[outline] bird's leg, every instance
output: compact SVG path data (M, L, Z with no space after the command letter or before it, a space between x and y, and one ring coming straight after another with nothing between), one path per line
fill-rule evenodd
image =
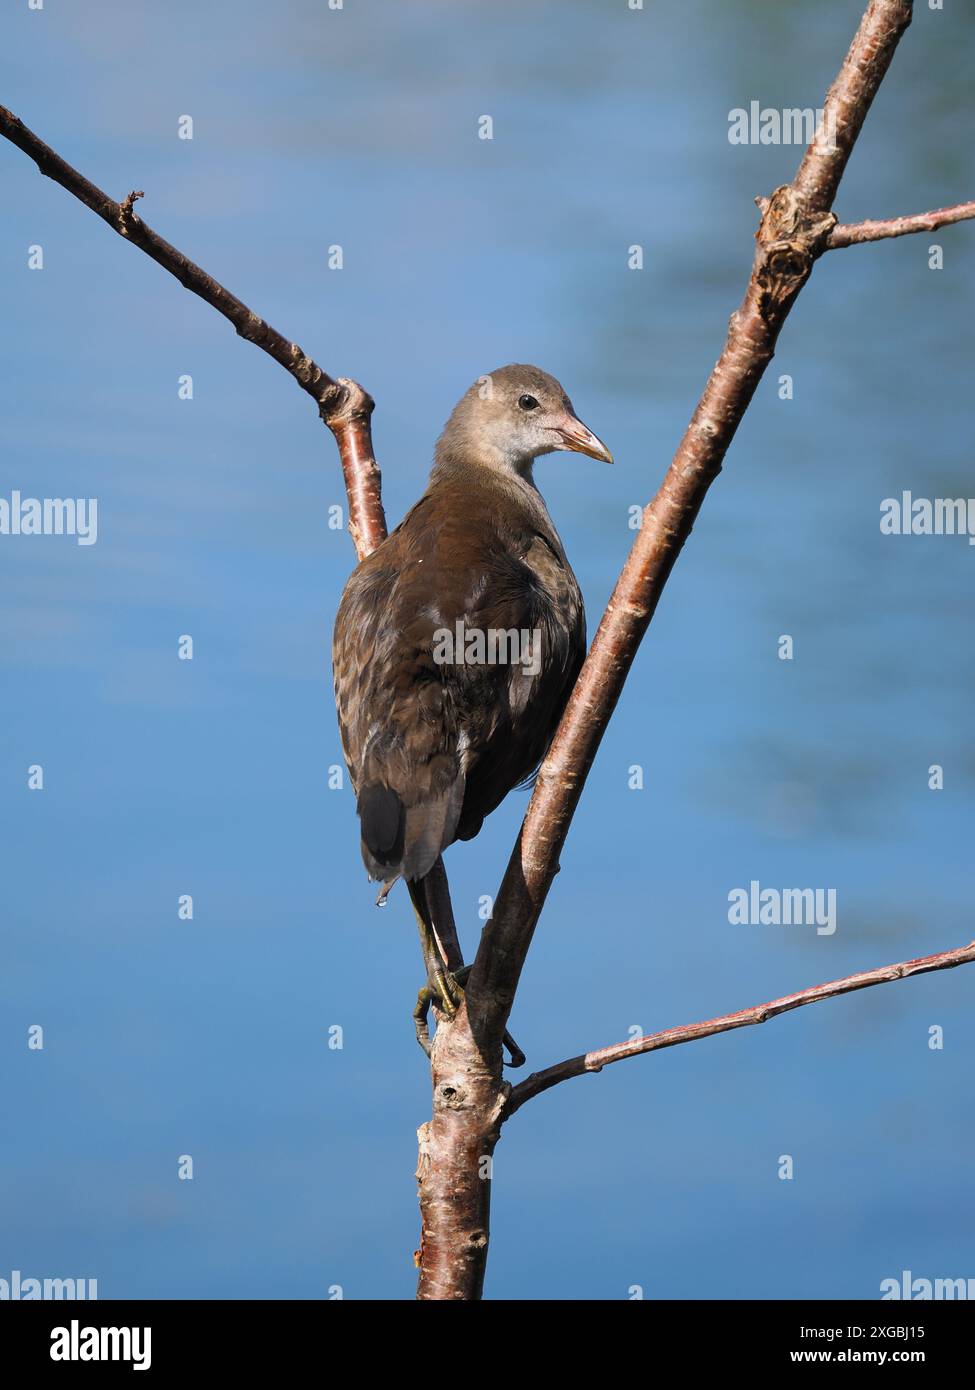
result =
M450 1018L454 1016L461 995L452 985L452 966L462 968L463 962L451 909L442 859L423 880L407 882L416 918L428 984L419 993L414 1018L418 1022L421 1010L424 1018L432 1001ZM434 913L431 909L431 898L436 905L436 926Z
M427 921L447 970L455 972L463 968L464 962L455 923L444 864L441 855L419 886L423 895Z
M419 991L413 1015L418 1041L426 1053L430 1055L430 1040L427 1019L432 1002L449 1018L453 1017L464 996L464 988L472 967L464 964L455 924L443 860L441 856L424 879L408 885L417 921L428 984ZM511 1067L523 1066L526 1056L506 1030L503 1043L508 1049Z
M455 996L452 1001L454 1012L463 995L463 988L472 969L472 965L466 965L456 972L445 972L434 966L431 976L436 984L425 986L419 991L413 1013L414 1024L418 1042L428 1057L431 1053L428 1019L431 1002L442 1008L444 993L449 991ZM527 1057L506 1029L502 1039L510 1055L509 1067L522 1067ZM421 944L424 937L424 931L421 925Z
M431 1003L435 1004L449 1017L454 1017L456 1006L448 982L449 975L434 932L431 925L426 919L426 907L418 902L422 895L422 884L416 884L417 894L413 892L414 884L410 882L409 886L413 900L427 978L427 984L419 990L413 1016L417 1039L427 1056L431 1053L428 1018Z

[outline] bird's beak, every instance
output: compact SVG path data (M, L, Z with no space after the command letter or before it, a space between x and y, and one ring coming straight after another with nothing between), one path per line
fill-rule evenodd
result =
M604 443L575 416L570 414L566 416L554 427L562 442L562 448L581 453L610 464L614 461L611 453Z

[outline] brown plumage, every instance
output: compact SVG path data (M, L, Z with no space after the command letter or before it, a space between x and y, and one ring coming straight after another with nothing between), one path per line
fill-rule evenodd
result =
M531 777L549 745L584 657L586 638L582 596L531 472L536 456L566 447L612 461L605 446L579 422L559 382L534 367L513 365L480 379L461 399L442 433L427 490L383 544L360 564L348 581L337 613L333 649L336 700L344 752L357 796L363 858L372 879L422 879L454 839L470 839L511 789ZM490 662L492 632L499 646Z

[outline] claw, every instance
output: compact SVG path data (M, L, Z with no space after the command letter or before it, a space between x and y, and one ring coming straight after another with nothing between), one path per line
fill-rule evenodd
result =
M447 1018L451 1020L455 1017L460 1000L455 1001L451 988L452 978L448 971L437 970L434 975L434 984L435 1002ZM462 999L463 995L462 989L460 993ZM460 990L459 984L456 988Z
M513 1068L517 1068L523 1066L526 1061L526 1056L506 1029L503 1040L510 1054L510 1061L506 1064Z
M506 1064L514 1068L524 1066L527 1057L514 1040L510 1033L506 1030L503 1037L503 1042L510 1055L510 1061ZM472 970L472 965L465 965L450 977L454 983L458 986L463 994L463 988L466 984Z
M432 982L419 991L413 1017L418 1042L427 1056L431 1055L431 1043L428 1024L429 1010L432 1003L449 1019L453 1019L464 996L464 985L469 977L472 967L467 965L457 972L435 970ZM515 1069L524 1065L527 1057L506 1029L502 1040L509 1053L509 1061L505 1064Z
M441 945L430 920L429 905L425 890L422 894L416 884L408 883L417 921L424 961L427 968L427 984L419 991L413 1015L417 1041L427 1056L431 1055L431 1042L428 1022L430 1005L434 1005L449 1020L453 1019L464 997L464 989L472 969L472 965L462 965L453 973L447 967L449 957ZM508 1065L516 1068L525 1064L525 1055L506 1030L502 1039L510 1057ZM393 880L383 885L381 900L393 885ZM455 958L460 957L460 948L454 935ZM451 930L454 926L448 903L448 913Z
M413 1011L413 1017L417 1040L427 1057L431 1056L432 1048L429 1033L428 1017L432 994L431 990L425 986L418 992L416 1005Z

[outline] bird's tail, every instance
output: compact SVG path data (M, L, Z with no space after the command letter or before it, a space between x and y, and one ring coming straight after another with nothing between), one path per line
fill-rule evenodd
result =
M358 799L363 859L371 879L384 881L385 892L399 876L411 881L422 879L431 869L444 848L453 842L464 796L464 777L460 774L441 795L407 806L395 790L378 781L363 786Z

